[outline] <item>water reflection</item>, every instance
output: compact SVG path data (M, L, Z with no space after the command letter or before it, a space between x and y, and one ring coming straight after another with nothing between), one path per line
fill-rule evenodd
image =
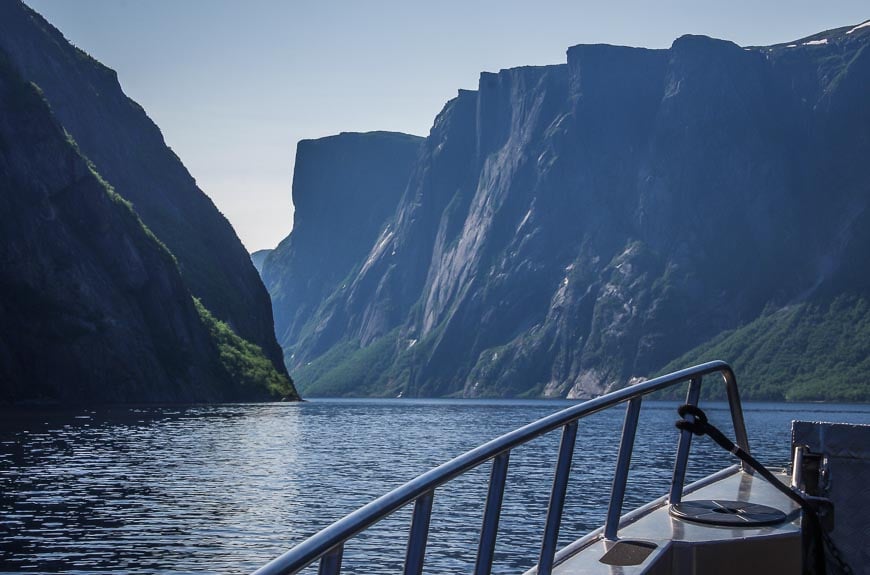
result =
M568 402L525 402L333 400L294 404L122 408L72 411L0 412L0 572L247 573L322 527L421 472L484 441L565 406ZM496 555L497 573L517 572L531 565L537 555L559 436L553 433L512 453ZM623 415L622 410L611 410L581 421L560 542L564 544L602 523ZM489 470L487 465L436 491L426 573L468 572L473 565ZM648 402L641 417L625 508L632 508L666 492L676 444L675 403ZM753 450L766 463L784 466L788 459L789 421L793 418L843 420L870 423L870 407L750 404L745 410ZM395 573L403 560L410 510L403 510L347 545L346 573ZM729 456L705 440L696 442L689 480L731 463ZM707 410L714 422L727 428L727 407L720 405Z

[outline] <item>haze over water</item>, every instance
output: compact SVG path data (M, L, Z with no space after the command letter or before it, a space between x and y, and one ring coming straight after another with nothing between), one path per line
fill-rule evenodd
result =
M571 404L564 401L316 400L307 403L93 409L65 412L4 413L0 430L0 572L119 573L247 573L341 516L429 468L502 433ZM513 452L497 550L497 573L517 572L531 565L537 553L558 441L558 432ZM623 415L620 408L581 421L560 546L602 523ZM485 466L437 491L426 566L429 573L468 572L472 567L490 466ZM675 449L675 403L647 402L644 407L631 474L626 510L665 493ZM748 430L755 454L769 466L784 466L788 459L790 420L799 418L870 423L870 405L762 404L745 405ZM344 573L391 573L402 564L410 511L405 509L348 545ZM730 464L729 456L703 439L694 443L690 480ZM725 404L708 404L713 422L728 427Z

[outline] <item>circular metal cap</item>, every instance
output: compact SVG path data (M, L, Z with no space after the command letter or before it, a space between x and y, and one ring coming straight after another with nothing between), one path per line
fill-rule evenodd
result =
M733 527L753 527L770 525L782 522L786 519L786 514L779 510L768 506L741 501L721 500L696 500L692 501L685 501L670 506L670 514L674 517L705 524Z

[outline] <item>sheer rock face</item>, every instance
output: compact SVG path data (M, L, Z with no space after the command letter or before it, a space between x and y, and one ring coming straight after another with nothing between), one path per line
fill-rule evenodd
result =
M281 352L274 335L270 300L247 253L229 223L197 185L179 159L166 145L159 130L140 107L122 92L116 73L69 44L61 33L34 12L16 0L0 3L0 45L19 74L40 87L56 118L75 140L83 153L121 196L133 203L136 213L176 257L186 284L214 315L226 322L242 337L261 347L279 371L286 374Z
M829 31L788 45L748 48L706 37L684 36L664 51L598 45L572 47L565 65L521 68L482 74L478 91L463 91L442 110L422 148L394 214L348 276L328 294L304 303L315 314L283 343L295 352L289 365L300 368L298 380L310 392L491 396L531 395L585 397L648 375L706 339L755 319L766 308L845 291L866 291L870 189L862 167L870 151L870 27ZM376 360L380 374L361 392L340 378L363 359ZM331 214L298 213L296 226L326 226Z
M393 213L407 182L410 170L423 138L398 133L373 132L369 133L347 133L315 140L303 140L298 145L293 185L294 221L293 232L263 260L263 278L273 298L276 332L288 358L288 365L294 365L292 358L300 334L332 291L345 289L345 281L358 271L386 221Z
M258 250L250 254L251 260L254 266L258 273L262 274L263 265L267 256L274 250L270 249L261 249L263 250Z
M4 52L0 48L0 295L0 403L33 401L72 402L141 402L208 401L259 397L235 388L221 364L217 349L200 318L171 254L145 229L133 211L94 173L63 131L37 89L17 76Z

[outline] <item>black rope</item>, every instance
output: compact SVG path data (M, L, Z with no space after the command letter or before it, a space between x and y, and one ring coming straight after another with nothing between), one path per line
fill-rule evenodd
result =
M676 421L676 427L681 430L690 432L699 436L707 435L723 448L730 452L760 475L776 488L800 506L804 512L807 523L804 528L809 528L812 545L804 547L804 573L811 573L817 575L824 575L826 571L825 557L822 551L826 549L844 575L852 575L853 571L844 559L827 532L822 525L816 507L799 492L792 488L786 486L780 481L766 468L746 451L726 437L718 428L710 424L704 411L694 405L684 404L678 408L678 413L682 419ZM691 415L692 419L686 417Z

